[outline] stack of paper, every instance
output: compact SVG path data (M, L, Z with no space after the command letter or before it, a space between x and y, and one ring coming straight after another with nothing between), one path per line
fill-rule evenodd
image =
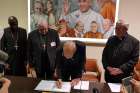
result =
M109 86L112 92L120 92L121 84L117 83L108 83Z
M71 90L71 86L70 82L63 82L62 84L62 88L57 88L56 85L55 81L49 81L44 80L40 81L40 82L35 89L35 90L40 91L46 91L59 92L70 92Z
M80 81L75 87L74 85L74 89L83 90L89 90L89 81Z

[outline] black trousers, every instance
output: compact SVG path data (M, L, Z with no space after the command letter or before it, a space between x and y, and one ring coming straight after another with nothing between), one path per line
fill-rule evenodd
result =
M42 51L41 64L41 71L39 72L37 72L37 77L42 78L48 80L53 80L54 76L53 78L54 72L54 71L50 66L50 62L48 56L47 51L43 52Z
M48 70L46 71L37 72L37 77L40 78L47 80L53 80L55 78L53 77L54 71Z

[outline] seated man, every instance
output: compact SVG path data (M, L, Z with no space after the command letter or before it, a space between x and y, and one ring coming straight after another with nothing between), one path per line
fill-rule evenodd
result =
M85 50L83 50L84 52L82 52L81 48L77 45L76 44L76 43L72 41L68 41L64 43L63 48L64 49L60 49L57 54L56 61L57 65L56 68L57 68L56 70L58 78L58 81L56 83L59 88L61 88L62 81L68 81L72 80L71 81L72 86L76 85L80 80L81 76L82 78L82 73L84 66L85 58Z
M76 37L82 38L84 34L84 24L80 21L78 21L75 26L74 31Z
M140 93L140 71L138 71L135 67L134 69L134 75L132 80L131 81L134 91L134 93ZM121 93L128 93L123 85L121 88Z
M90 28L91 26L91 30L90 31L85 33L84 36L84 38L94 38L101 39L102 37L102 33L100 32L98 32L98 25L96 21L92 21Z
M3 78L0 80L3 84L1 90L0 88L0 93L8 93L8 89L11 83L11 81L5 78Z

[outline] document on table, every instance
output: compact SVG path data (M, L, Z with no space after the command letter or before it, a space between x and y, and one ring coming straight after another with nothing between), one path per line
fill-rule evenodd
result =
M40 82L34 90L41 91L45 91L58 92L70 92L71 90L71 86L70 82L63 82L62 84L62 88L58 88L56 87L56 83L55 82L57 81L53 81L41 80Z
M80 81L75 87L74 85L74 89L83 90L89 90L89 81Z
M119 83L108 83L109 86L112 92L120 92L121 86L121 84Z

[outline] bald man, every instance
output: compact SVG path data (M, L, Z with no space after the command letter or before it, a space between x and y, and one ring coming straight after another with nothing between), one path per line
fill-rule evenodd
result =
M56 63L57 63L56 68L58 79L57 86L60 87L61 87L61 82L64 81L71 81L72 86L77 84L80 80L80 79L82 76L83 64L85 61L85 56L83 56L85 52L85 50L81 50L80 48L80 51L77 45L74 41L68 41L66 42L65 42L62 49L61 49L57 52ZM83 53L80 52L83 51Z
M75 26L74 30L75 32L75 36L81 38L83 37L84 33L84 24L80 21L78 21Z
M20 27L18 27L18 19L14 16L10 16L8 19L8 21L9 27L8 27L4 29L4 33L1 41L1 46L2 50L6 52L7 54L8 52L9 57L7 61L6 62L6 73L4 74L8 75L25 76L27 75L26 70L27 53L27 34L26 30Z
M115 30L112 24L110 19L104 19L103 23L103 27L104 31L103 36L104 39L108 39L109 37L114 35L114 30Z
M38 29L33 31L34 32L29 33L28 42L28 59L30 67L35 69L36 73L38 78L49 79L53 79L54 72L55 68L55 61L56 55L56 51L58 47L60 42L59 37L57 33L58 32L48 28L48 22L45 20L40 20L38 23Z

